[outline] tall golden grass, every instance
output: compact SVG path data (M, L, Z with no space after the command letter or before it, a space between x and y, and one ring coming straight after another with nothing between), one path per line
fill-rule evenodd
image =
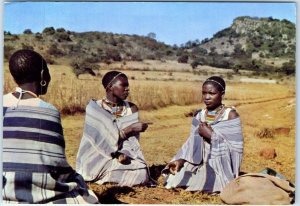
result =
M50 69L52 80L49 86L47 95L41 97L41 98L57 107L63 114L73 114L79 112L84 112L86 105L91 98L97 99L101 98L105 95L105 91L101 84L101 77L97 77L83 76L85 79L77 79L69 67L56 65L56 66ZM142 110L149 110L156 109L172 105L188 105L198 103L201 101L201 88L202 82L194 81L177 81L153 80L133 80L129 79L130 87L130 95L128 100L134 102ZM288 87L286 85L274 84L263 84L263 88L261 83L242 84L238 83L228 83L225 96L225 100L246 101L263 101L272 98L282 98L288 96L294 95L294 89L292 86ZM13 91L16 85L6 67L4 78L4 94ZM131 76L133 71L128 71ZM129 76L127 71L123 72ZM160 72L156 74L159 76Z

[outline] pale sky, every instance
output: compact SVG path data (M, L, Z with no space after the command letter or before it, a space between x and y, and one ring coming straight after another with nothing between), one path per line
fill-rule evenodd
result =
M94 31L109 32L121 34L129 34L146 35L151 32L156 33L156 39L169 45L185 43L190 40L209 38L217 32L231 25L234 19L239 16L264 17L271 17L282 20L286 19L294 23L296 22L296 3L285 3L235 2L131 2L11 2L4 4L4 20L3 29L14 34L22 33L26 29L30 29L34 32L41 32L46 27L52 26L56 28L62 27L68 30L77 32Z

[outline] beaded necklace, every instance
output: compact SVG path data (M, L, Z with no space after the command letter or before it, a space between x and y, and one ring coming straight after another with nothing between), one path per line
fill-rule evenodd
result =
M209 123L207 124L212 124L213 122L217 120L222 113L223 109L224 111L225 106L223 104L219 106L219 107L212 111L208 111L206 108L205 117L205 122Z
M121 117L125 115L127 111L126 109L126 105L124 101L122 101L123 105L121 105L121 106L116 103L112 102L105 97L104 97L101 102L103 108L107 109L107 110L112 113L111 114L115 116L115 118L117 118Z

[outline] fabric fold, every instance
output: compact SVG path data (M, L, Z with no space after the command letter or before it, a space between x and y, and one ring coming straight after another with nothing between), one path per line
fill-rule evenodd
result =
M146 162L140 149L139 138L138 136L133 136L122 142L122 144L118 146L119 140L119 130L124 128L138 121L138 113L134 113L130 115L121 117L116 119L107 111L99 106L95 100L91 100L86 108L86 113L84 130L77 156L76 165L76 170L83 176L86 181L92 181L101 184L108 182L114 182L123 185L129 186L145 182L148 178ZM126 154L130 159L130 164L120 164L115 157L116 152Z
M16 108L4 108L5 111L3 123L3 180L5 180L3 186L2 195L5 203L65 203L97 203L98 201L92 191L89 191L82 177L74 171L67 161L64 150L65 145L59 111L45 108L26 106L19 106Z
M182 186L187 188L187 190L196 191L216 192L221 191L228 182L238 176L243 153L243 139L240 118L229 120L221 121L211 125L213 131L210 143L206 142L199 134L198 131L200 120L200 112L193 119L190 134L187 140L171 161L182 159L186 160L186 161L182 169L175 175L169 174L166 178L166 187L169 188ZM166 167L161 173L166 173L167 169Z

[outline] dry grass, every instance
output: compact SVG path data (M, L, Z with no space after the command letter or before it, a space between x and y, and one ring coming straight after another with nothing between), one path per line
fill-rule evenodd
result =
M244 104L240 104L237 109L242 119L243 124L244 144L244 157L242 167L242 171L247 172L257 172L262 170L266 167L272 168L279 172L294 182L295 178L295 107L294 102L295 98L291 98L272 100L258 103ZM168 162L186 140L190 129L191 117L187 117L183 114L204 105L198 105L180 106L172 106L152 111L140 111L141 119L154 122L154 124L149 126L148 130L141 135L141 146L148 164L153 167L160 168ZM91 184L91 188L99 194L104 199L102 201L115 200L109 203L125 202L135 204L143 203L144 204L222 204L221 200L217 197L199 193L192 193L186 192L181 189L171 190L167 190L163 188L163 179L158 177L159 186L154 188L145 187L121 188L109 185L101 186L95 184ZM63 117L63 125L67 144L66 149L68 160L72 166L75 166L76 155L80 140L84 122L84 115L77 115ZM276 158L267 160L259 155L260 150L264 148L274 148L277 154ZM265 128L272 128L274 138L261 138L254 135ZM234 105L236 101L226 101L225 105ZM270 118L265 119L266 115Z
M267 167L274 169L282 174L292 181L295 182L295 86L291 80L292 84L261 84L229 82L226 90L225 105L235 105L241 117L243 125L244 143L244 155L242 167L242 171L249 172L257 172ZM129 76L136 75L136 80L130 80L131 91L130 100L139 106L141 120L154 122L141 137L141 146L148 164L157 170L165 165L173 156L186 140L190 129L191 117L185 114L204 106L200 102L201 81L167 81L160 79L162 71L157 71L152 74L156 80L146 80L141 78L133 71L123 70ZM95 184L89 185L98 195L103 203L161 204L223 204L218 196L210 196L206 194L187 192L181 189L169 190L164 189L162 184L163 180L156 174L159 183L158 187L142 187L122 188L111 185L100 186ZM50 85L49 92L44 98L62 111L67 112L83 111L89 98L101 98L104 94L100 81L100 77L94 78L83 75L79 81L71 74L70 68L63 66L51 66L50 69L53 80ZM65 115L62 120L66 142L66 153L68 161L75 169L75 162L84 124L84 114L80 113L73 116ZM267 160L259 156L260 149L269 147L276 149L277 158ZM4 86L5 92L11 91L15 85L6 71ZM269 132L273 133L271 138L261 138L259 134L265 137ZM147 76L147 72L141 76Z
M200 76L189 73L184 81L165 80L161 72L153 71L142 76L146 76L152 75L154 80L148 80L137 78L133 80L129 80L131 93L128 100L134 102L141 110L148 110L157 109L172 105L188 105L198 103L200 99L201 86L206 76ZM84 74L78 80L73 73L70 67L59 65L50 65L50 70L52 81L49 86L47 96L41 97L55 106L64 114L68 114L81 113L85 111L85 107L88 101L93 98L98 99L106 95L101 84L101 76L93 77ZM286 85L272 84L265 84L262 91L261 84L244 84L234 83L228 83L225 98L226 100L253 101L263 101L272 98L282 98L286 96L293 96L294 92L292 87L286 87ZM14 90L15 85L5 63L4 88L4 94ZM126 71L123 72L129 76L136 75L136 71ZM184 72L176 72L176 75L184 75ZM103 70L102 74L109 70ZM273 91L275 92L266 92L265 90ZM194 79L196 76L198 79Z

